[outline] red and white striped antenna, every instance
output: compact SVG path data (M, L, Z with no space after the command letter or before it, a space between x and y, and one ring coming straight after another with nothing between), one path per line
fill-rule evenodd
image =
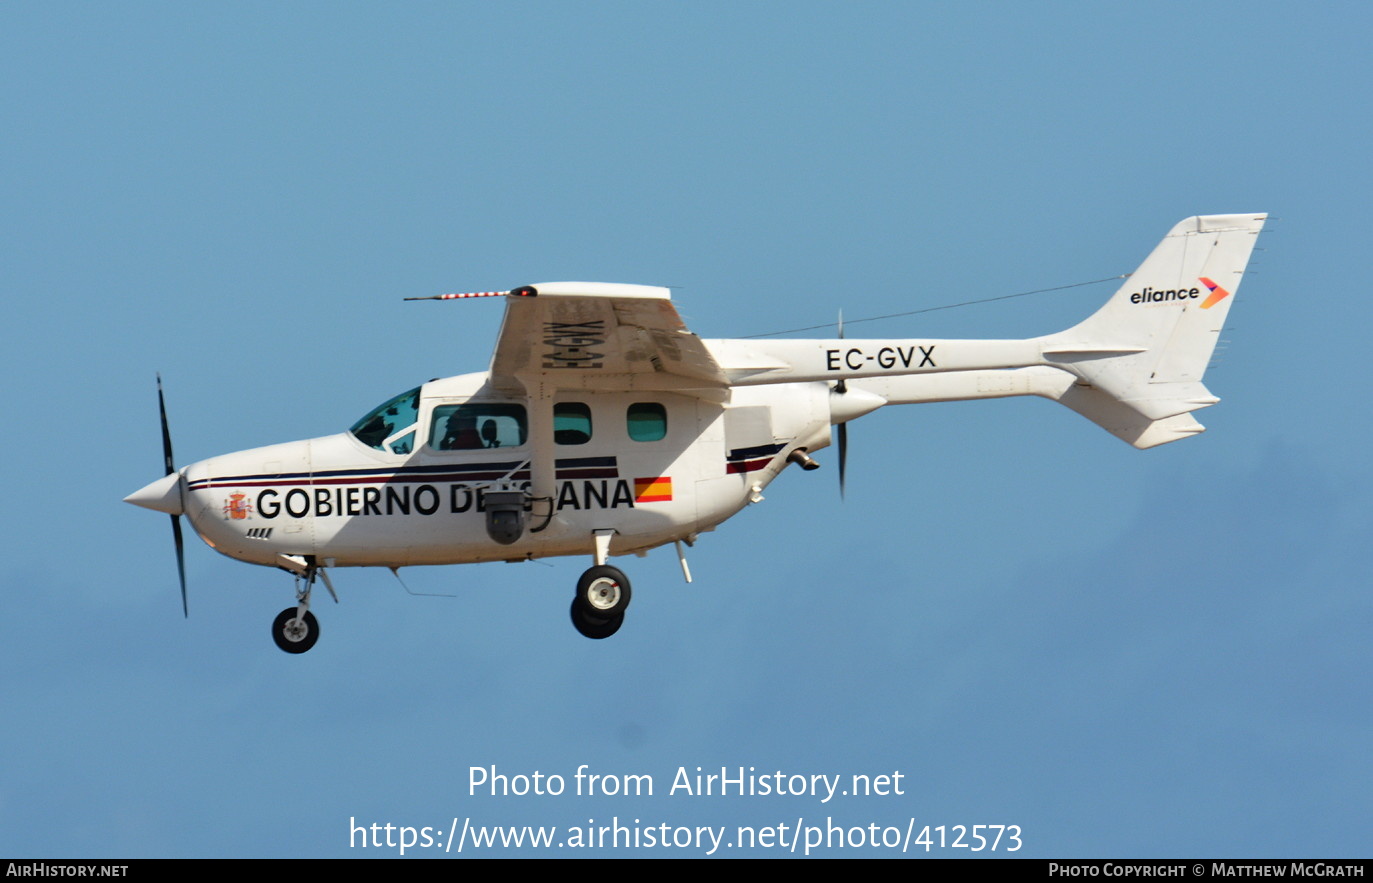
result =
M479 292L449 293L435 296L419 297L407 297L403 299L406 301L435 300L445 300L484 297L504 296L511 293L507 291L491 291L487 292Z
M527 285L508 291L469 292L463 293L449 293L435 296L419 297L408 297L403 299L407 301L464 299L469 298L505 296L519 297L534 296L538 294L535 287Z

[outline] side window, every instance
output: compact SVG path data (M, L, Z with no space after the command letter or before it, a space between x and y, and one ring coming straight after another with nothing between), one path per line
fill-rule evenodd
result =
M554 440L557 445L580 445L588 443L592 436L592 424L590 408L585 403L568 402L555 404L553 409L554 423Z
M665 407L658 403L636 403L629 406L627 413L627 427L629 436L632 440L646 442L661 440L665 437L667 429L667 420Z
M431 422L430 447L443 451L523 446L527 436L526 410L522 405L490 402L470 402L466 404L437 406L434 410Z

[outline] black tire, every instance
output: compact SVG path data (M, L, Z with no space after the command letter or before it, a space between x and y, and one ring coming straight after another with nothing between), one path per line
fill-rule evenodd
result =
M617 632L623 623L624 618L623 613L608 619L604 619L590 614L586 611L580 598L574 598L571 605L570 614L572 622L577 631L585 637L597 640L607 638Z
M319 626L314 614L307 610L303 618L303 627L296 628L297 608L293 606L282 611L275 619L272 629L272 636L277 646L286 653L298 654L306 652L314 646L319 637Z
M578 582L576 597L590 617L606 620L623 615L629 606L631 598L631 586L625 574L616 568L599 564L590 568L583 573Z

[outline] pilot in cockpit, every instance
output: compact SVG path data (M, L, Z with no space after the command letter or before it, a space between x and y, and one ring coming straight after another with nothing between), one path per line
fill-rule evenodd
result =
M481 436L484 446L490 448L500 447L500 442L498 436L498 429L495 420L491 419L487 419L482 423Z
M459 410L449 417L445 427L445 434L440 444L440 450L455 450L478 449L483 447L482 440L477 431L475 418L470 413L466 414Z

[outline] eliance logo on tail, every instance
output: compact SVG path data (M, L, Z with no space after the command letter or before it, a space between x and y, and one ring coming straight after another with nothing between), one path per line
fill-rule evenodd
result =
M1137 292L1130 295L1131 304L1152 303L1157 303L1187 299L1196 299L1200 293L1200 288L1155 290L1147 286L1142 292ZM1200 281L1210 290L1211 294L1201 305L1201 309L1209 309L1230 294L1207 277L1199 277Z

